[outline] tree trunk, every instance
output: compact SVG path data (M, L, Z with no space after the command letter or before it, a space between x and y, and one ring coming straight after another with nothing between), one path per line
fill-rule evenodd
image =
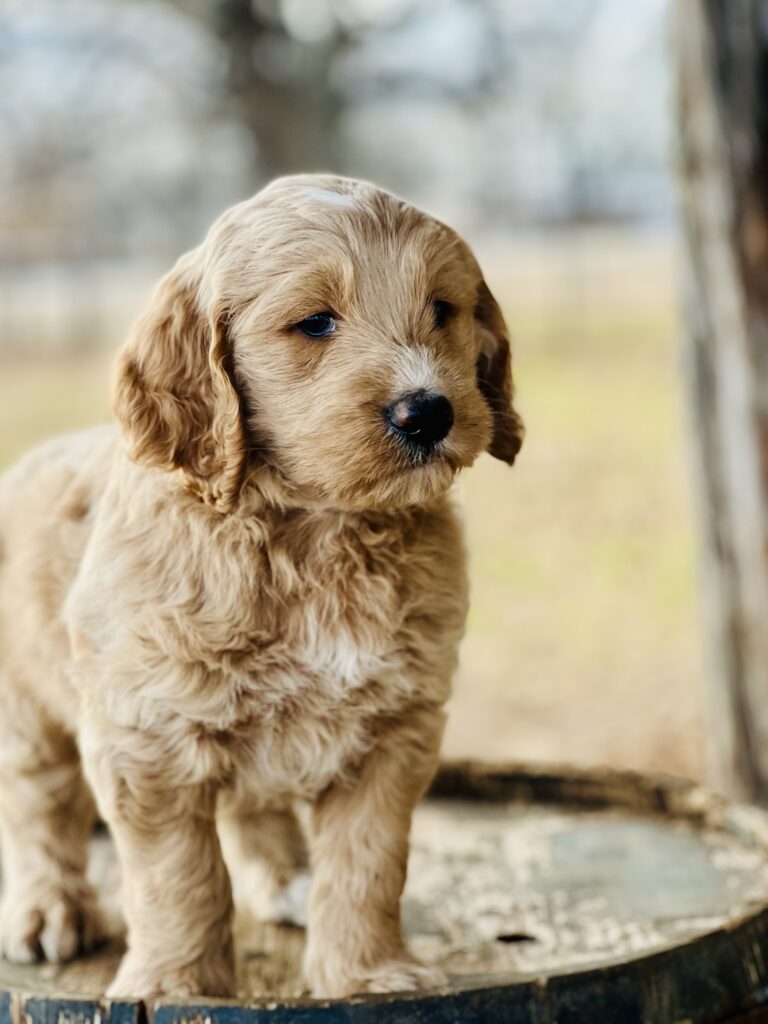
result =
M326 39L307 44L291 37L281 21L278 3L255 5L249 0L221 0L214 9L214 27L226 53L228 92L236 105L239 118L249 134L253 148L255 185L280 174L303 172L328 171L343 172L342 148L340 136L341 102L330 80L333 59L347 43L346 34L337 25Z
M683 215L687 244L687 296L688 350L703 521L711 669L711 761L715 783L734 796L768 802L768 0L674 0L675 38L678 79L677 95L681 154Z

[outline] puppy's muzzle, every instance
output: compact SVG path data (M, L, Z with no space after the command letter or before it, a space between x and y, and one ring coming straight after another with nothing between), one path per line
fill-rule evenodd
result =
M385 409L385 419L393 432L410 445L423 452L429 452L449 434L454 422L454 412L451 404L444 395L431 393L421 390L400 397Z

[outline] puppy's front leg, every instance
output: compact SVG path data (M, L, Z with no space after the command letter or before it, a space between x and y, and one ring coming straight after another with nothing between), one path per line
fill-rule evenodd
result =
M234 958L231 932L232 903L229 879L220 850L215 824L215 790L209 783L187 784L174 776L174 762L163 763L162 752L146 749L130 753L117 743L94 742L83 740L84 759L103 814L115 840L123 874L123 908L128 928L127 951L108 993L109 997L210 996L232 996L235 988Z
M400 926L400 901L406 875L412 811L435 771L444 718L440 710L432 709L413 715L397 729L382 737L354 780L333 785L319 800L314 808L311 849L312 875L307 946L303 970L315 996L340 997L362 992L387 992L436 987L446 980L442 972L419 963L406 949Z

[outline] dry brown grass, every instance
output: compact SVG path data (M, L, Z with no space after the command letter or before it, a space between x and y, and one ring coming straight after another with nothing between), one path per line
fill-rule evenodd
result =
M517 341L517 380L529 435L518 465L511 472L485 458L462 483L473 563L473 607L447 740L450 753L622 766L701 776L704 770L702 712L694 571L694 548L674 256L672 241L585 236L518 253L496 277Z

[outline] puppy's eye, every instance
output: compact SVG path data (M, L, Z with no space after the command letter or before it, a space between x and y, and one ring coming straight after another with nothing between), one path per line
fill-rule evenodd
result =
M311 315L300 322L296 326L307 336L313 338L322 338L328 336L336 330L337 323L333 316L329 313L322 312Z
M436 328L440 328L444 327L449 315L451 311L451 307L449 303L443 300L437 299L432 301L434 323Z

